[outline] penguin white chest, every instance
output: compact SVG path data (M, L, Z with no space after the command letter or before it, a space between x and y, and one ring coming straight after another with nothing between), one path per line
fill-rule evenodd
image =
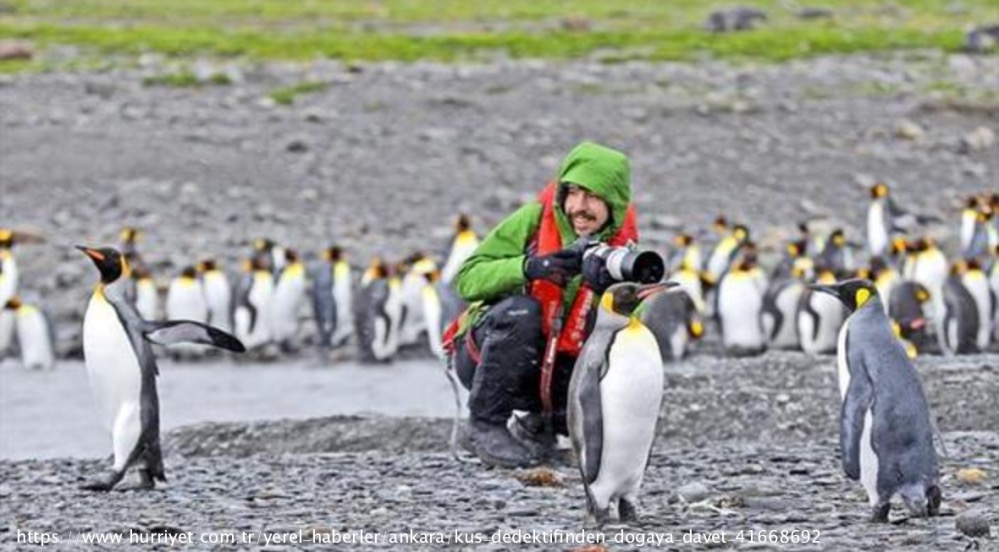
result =
M604 485L616 487L618 491L636 490L640 483L655 434L655 429L662 401L664 380L662 361L655 338L646 327L621 331L627 336L619 335L609 354L610 367L600 384L603 427L603 445L600 474L592 486L599 491Z
M889 238L885 230L886 225L884 209L882 203L873 203L870 207L868 213L867 225L868 229L868 244L872 255L880 255L884 253L887 247Z
M848 364L848 353L847 348L848 330L849 322L842 325L839 332L837 342L837 363L838 381L841 394L841 400L845 400L850 381L850 374Z
M200 282L192 279L176 279L171 284L168 290L166 305L166 314L168 319L176 319L191 320L203 323L207 322L207 307L203 292L203 288Z
M20 344L23 362L26 367L47 369L53 367L55 360L48 322L43 314L35 308L23 307L17 314L17 331Z
M880 498L877 489L879 465L879 460L872 446L872 427L873 421L872 412L869 407L865 412L863 429L860 441L860 456L859 454L861 482L867 493L869 498L870 505L873 506L878 503Z
M428 340L432 351L438 359L444 360L445 356L442 343L442 311L440 299L433 284L427 283L421 291L422 307L426 320Z
M731 274L722 280L718 293L718 315L721 321L723 342L726 347L744 347L755 348L764 345L764 337L761 319L762 303L762 294L753 280L743 274Z
M141 371L136 353L130 341L125 329L114 308L100 293L95 293L89 304L85 315L83 329L83 343L85 362L92 389L104 409L109 424L113 424L118 412L125 406L138 408L141 391Z

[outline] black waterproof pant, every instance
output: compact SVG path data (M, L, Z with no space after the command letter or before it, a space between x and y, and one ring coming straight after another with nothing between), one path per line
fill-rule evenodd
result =
M546 343L542 327L542 310L539 302L531 296L518 295L506 298L491 306L479 322L455 343L454 364L458 376L463 386L470 391L468 406L472 420L497 425L504 425L514 409L537 413L542 411L540 392L541 370ZM554 369L552 394L554 426L557 432L565 433L565 411L569 380L575 359L559 355Z

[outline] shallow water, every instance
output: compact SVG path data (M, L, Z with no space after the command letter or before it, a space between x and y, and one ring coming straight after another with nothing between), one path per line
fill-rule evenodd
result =
M389 365L368 366L347 362L334 363L330 368L318 368L315 361L300 359L270 363L238 363L224 359L195 363L182 363L160 360L159 392L161 408L161 428L164 432L176 427L201 422L258 420L376 413L393 416L452 416L454 407L452 392L440 365L430 360L397 361ZM66 457L103 457L110 453L110 435L104 425L98 404L92 397L83 361L63 361L51 372L28 371L8 359L0 364L0 459L16 459Z

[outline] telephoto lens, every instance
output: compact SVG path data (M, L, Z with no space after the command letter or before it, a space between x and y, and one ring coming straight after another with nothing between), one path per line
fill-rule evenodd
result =
M620 281L628 281L646 284L660 282L665 274L665 264L661 256L653 251L636 252L626 247L616 247L603 244L599 244L587 250L585 255L596 255L604 260L607 270L614 279Z

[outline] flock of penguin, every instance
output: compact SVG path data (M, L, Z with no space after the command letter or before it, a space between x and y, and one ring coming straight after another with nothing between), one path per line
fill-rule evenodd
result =
M999 194L969 196L961 216L959 256L950 261L932 238L919 234L920 226L939 219L908 213L893 200L888 185L879 182L870 188L871 200L867 216L867 265L856 263L855 246L842 228L835 229L821 240L811 234L806 224L798 225L799 237L786 243L781 259L768 274L758 264L757 251L746 225L729 225L723 216L714 221L719 240L704 261L693 235L678 234L668 277L689 294L699 313L706 313L716 321L726 353L735 356L755 355L769 349L800 350L813 355L836 353L839 332L848 314L838 300L808 288L808 283L829 284L855 277L873 280L899 339L913 358L922 350L950 355L983 352L999 337L997 298L999 292ZM689 337L697 337L698 331L690 331Z
M679 360L706 331L705 319L714 320L725 352L733 357L759 354L768 349L800 350L812 355L833 354L846 313L835 299L807 288L808 283L830 284L853 276L874 280L898 335L913 358L920 351L962 355L986 350L999 335L996 298L999 293L999 266L996 249L999 238L999 194L969 197L960 218L960 256L951 262L931 238L918 235L919 226L935 219L910 214L898 206L884 182L872 186L866 240L869 261L863 266L855 261L857 247L840 228L825 236L814 236L805 223L798 226L799 238L788 241L779 262L767 274L760 265L749 227L719 217L714 221L715 243L709 244L703 235L679 233L667 254L667 280L678 284L683 293L671 293L657 300L671 304L656 321L663 360ZM358 279L340 247L329 247L308 264L296 251L259 238L235 281L211 258L185 268L162 289L138 250L138 232L131 227L122 231L120 250L132 267L127 296L145 320L182 319L205 323L233 333L250 350L269 356L299 350L306 341L314 343L325 360L331 350L354 340L360 362L389 362L401 348L423 346L442 359L441 331L464 306L449 285L462 262L480 242L467 216L458 216L448 252L441 260L418 252L393 265L375 257ZM12 250L15 244L42 241L36 235L0 229L0 357L18 351L25 367L51 368L57 359L52 322L44 306L17 295L18 269ZM199 358L206 350L199 347L174 347L169 353L180 359ZM307 311L315 326L301 324Z
M663 397L663 364L684 357L690 342L703 336L706 316L716 320L725 351L736 356L757 354L769 348L800 349L811 354L836 353L841 400L841 441L844 472L867 490L874 521L887 521L891 497L899 492L914 515L934 515L940 506L939 467L933 443L934 429L927 401L911 363L916 347L929 347L934 340L945 355L985 350L995 338L999 269L999 194L970 196L960 218L960 257L951 262L930 238L914 236L929 218L907 213L892 200L887 184L872 186L867 228L868 266L857 267L844 230L834 230L820 244L803 224L768 277L761 269L748 226L715 220L718 241L703 261L694 235L678 234L665 281L653 284L618 283L602 295L595 325L573 371L568 404L569 431L587 493L588 513L601 523L612 517L632 520ZM299 347L300 312L311 297L316 344L325 353L355 337L363 360L384 361L425 334L434 353L443 359L439 332L462 307L448 287L458 268L479 244L466 216L461 216L443 270L428 256L416 254L391 268L376 258L355 285L341 248L331 247L307 269L299 255L264 239L257 241L234 292L224 272L210 259L186 269L169 283L161 310L157 286L135 246L137 235L131 228L123 232L121 250L78 246L101 273L84 316L83 345L88 374L112 430L113 462L108 473L83 485L88 490L110 490L133 464L139 468L139 487L148 488L165 479L159 441L158 372L151 345L159 344L195 357L210 346L238 353L268 346L291 352ZM46 367L54 362L51 325L42 310L17 295L17 265L11 251L15 244L40 240L29 234L0 229L0 298L4 307L3 348L9 348L11 327L24 365Z
M184 269L165 286L158 284L138 248L139 232L131 227L123 229L118 250L129 264L130 274L125 281L126 297L144 320L187 320L208 324L235 335L250 351L257 351L264 358L300 350L305 339L314 342L325 362L331 350L354 339L361 362L389 362L401 348L427 343L434 354L442 359L441 330L464 306L448 286L464 259L477 247L479 240L467 216L458 216L450 246L442 264L419 252L392 266L376 257L357 279L341 247L331 246L308 264L297 252L263 238L256 241L235 282L211 257ZM41 304L24 300L18 293L18 268L12 249L15 244L38 243L42 239L30 233L0 230L0 306L0 357L17 352L26 368L53 368L57 356L51 317ZM205 347L182 345L169 348L170 355L182 360L194 360L206 354ZM315 330L308 333L302 319L312 318Z

